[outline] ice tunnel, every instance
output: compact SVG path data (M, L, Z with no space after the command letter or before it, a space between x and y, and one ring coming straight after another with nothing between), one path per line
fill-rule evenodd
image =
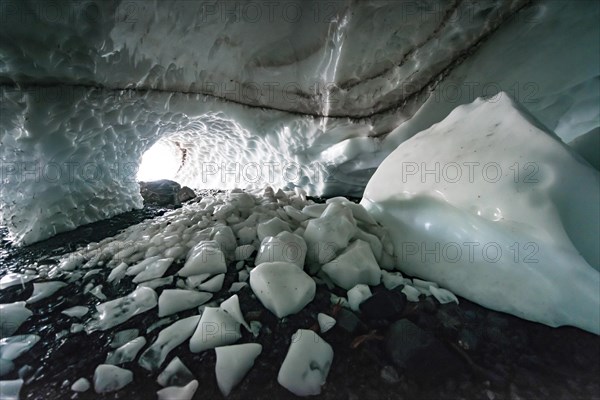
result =
M530 0L280 0L276 1L2 0L0 7L0 281L0 380L0 398L64 398L64 393L130 391L141 371L160 372L158 398L196 398L200 376L188 369L192 355L216 347L217 394L246 397L257 393L235 389L268 342L284 345L262 333L290 318L297 340L287 338L273 378L281 395L320 395L329 372L337 369L324 324L353 325L353 349L379 345L392 356L380 374L393 388L380 388L379 397L403 391L404 395L439 397L439 392L404 387L395 371L411 370L418 351L401 355L391 342L403 315L400 310L371 320L390 320L392 327L366 323L370 309L390 309L408 302L418 314L427 302L445 306L465 301L484 310L508 314L549 327L578 327L564 335L590 335L579 343L600 351L600 81L600 6L596 1ZM36 332L40 303L73 289L70 313L80 321L52 332L53 338L118 332L120 326L159 310L153 328L175 322L159 332L129 336L105 358L92 357L92 375L63 378L70 384L60 390L16 367L39 367L21 355L51 340ZM127 213L153 213L144 202L139 182L169 179L203 194L162 214L91 240L83 237L103 223L114 228ZM450 349L488 381L510 373L484 373L469 330L454 327L455 320L442 309L442 328L453 332ZM468 393L454 387L451 397L520 398L475 384ZM599 386L577 378L588 392L573 392L544 383L553 394L599 396ZM202 336L203 319L235 333L236 339ZM254 302L278 321L250 319L246 305ZM526 389L542 381L518 382L521 397L549 396ZM189 339L189 351L166 363L168 354ZM600 353L593 353L583 367L600 372ZM444 354L442 350L422 344L422 352ZM413 335L426 325L411 319ZM336 314L316 307L333 304Z

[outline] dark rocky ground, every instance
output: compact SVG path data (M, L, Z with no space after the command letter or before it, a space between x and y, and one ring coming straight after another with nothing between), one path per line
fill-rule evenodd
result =
M239 343L260 342L264 349L244 381L230 393L229 399L286 399L295 397L277 383L277 374L289 346L292 334L299 328L316 327L316 313L323 312L336 316L339 324L322 336L333 348L335 353L332 367L320 398L357 400L378 399L600 399L600 337L572 328L555 329L485 309L464 299L459 304L440 305L432 298L424 298L418 303L406 303L401 295L376 288L374 297L360 315L331 305L327 288L319 286L315 300L299 313L279 321L255 299L248 286L239 292L241 306L247 320L260 320L264 325L257 340L242 328L243 336ZM151 374L133 362L121 366L134 372L134 382L118 392L102 396L95 394L92 389L82 395L70 391L71 384L81 376L92 380L95 367L105 361L113 332L135 327L151 344L163 326L146 335L145 330L158 320L155 312L144 313L106 332L84 333L68 333L57 340L57 334L68 329L74 321L59 312L74 305L94 305L99 301L90 294L83 294L83 287L91 281L97 284L106 279L108 270L84 280L71 283L50 298L28 307L35 313L15 334L35 333L42 338L29 352L16 360L16 370L1 379L25 378L25 383L21 392L21 399L153 399L160 387L156 382L157 373ZM120 229L166 212L165 208L147 206L142 210L134 211L66 233L25 248L11 247L5 239L6 231L0 230L0 276L35 263L49 263L47 258L72 251L78 246L116 234ZM192 354L185 343L171 352L163 367L177 354L200 383L195 399L222 399L216 383L214 369L215 351ZM0 291L0 304L27 299L32 292L32 283ZM103 292L110 298L124 296L136 287L125 279L116 289L106 284ZM231 265L223 290L214 297L224 299L230 295L226 290L235 279L235 269ZM196 310L178 313L179 318L193 315ZM181 264L172 266L166 274L173 274Z

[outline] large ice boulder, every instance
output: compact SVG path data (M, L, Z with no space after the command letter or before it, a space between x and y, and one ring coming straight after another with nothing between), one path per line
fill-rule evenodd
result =
M362 203L376 219L393 235L397 267L408 274L434 281L460 295L487 307L552 326L571 325L600 334L600 276L599 272L600 174L506 95L502 94L490 99L478 99L471 104L458 107L444 120L401 144L380 166L367 186Z

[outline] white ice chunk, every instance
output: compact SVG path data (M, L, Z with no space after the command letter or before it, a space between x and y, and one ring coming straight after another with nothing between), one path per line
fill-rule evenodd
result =
M157 392L158 400L191 400L196 392L199 385L198 380L194 380L183 387L179 387L175 386L167 387L162 389Z
M144 347L146 343L146 339L143 337L138 337L121 346L113 352L109 352L106 359L105 364L117 365L133 361L137 355L140 350Z
M161 372L157 378L157 383L163 387L172 386L183 386L195 379L192 373L182 362L179 357L175 356L165 369Z
M166 277L154 279L140 283L137 287L148 287L154 289L164 286L169 285L173 283L173 276L168 276Z
M458 107L443 120L404 142L383 161L367 185L361 204L390 232L395 244L395 257L402 271L412 276L436 282L454 293L489 308L552 326L570 325L600 334L600 219L600 174L575 154L553 133L549 131L503 92L491 99L477 99L471 104Z
M198 287L211 276L213 275L209 273L204 273L206 274L193 275L188 277L185 282L187 287L192 288L196 288Z
M0 314L1 318L0 329L0 339L11 335L18 330L22 323L26 321L33 314L30 310L26 308L26 302L14 302L16 303L0 304Z
M131 371L113 365L101 364L96 369L94 375L94 388L96 393L100 394L118 391L133 381L133 374Z
M234 343L241 338L240 327L240 323L223 310L219 308L211 307L206 307L190 341L190 351L196 353L217 347L227 345Z
M19 335L0 339L0 359L10 361L14 360L31 349L40 339L40 337L36 335Z
M238 232L237 234L239 239L239 243L242 245L247 245L252 243L257 237L257 232L256 227L246 226L247 227L242 227Z
M210 292L218 292L222 287L224 282L225 274L220 274L215 276L207 281L203 283L198 286L198 290L200 290Z
M153 289L145 287L140 287L128 295L108 302L102 303L96 306L98 313L97 320L91 321L85 329L89 332L96 330L106 330L118 325L128 320L132 317L156 307L157 303L157 294Z
M381 271L373 254L370 245L366 242L359 239L354 242L337 257L333 260L322 267L322 271L326 273L335 284L347 290L359 284L365 284L375 286L380 283L381 275Z
M143 282L162 277L174 260L173 258L164 258L156 261L148 265L143 271L136 275L132 282L137 283Z
M191 290L173 289L164 289L161 294L158 301L158 307L159 309L158 316L161 317L167 316L181 311L196 307L209 301L213 296L211 293L201 292Z
M233 282L228 292L235 293L239 291L248 285L246 282Z
M250 327L245 320L242 313L239 302L239 297L236 295L234 295L229 298L220 304L220 308L225 311L235 320L242 325L250 332Z
M123 262L119 264L119 265L112 269L107 279L107 282L111 283L112 282L118 283L126 274L128 267L129 266L125 263Z
M132 329L128 329L120 331L115 333L111 341L109 346L114 349L118 348L136 338L139 334L139 330L134 328Z
M254 246L252 245L241 245L236 248L234 253L236 261L245 260L249 259L254 251L256 250Z
M275 262L279 261L292 263L297 265L300 269L304 269L304 264L307 251L307 246L305 240L301 237L290 232L284 231L273 237L269 236L263 240L255 261L255 266L265 262Z
M429 289L432 295L442 304L450 303L451 302L455 302L457 305L459 302L456 296L452 293L446 289L440 288L438 288L434 286L430 286Z
M254 293L265 307L275 314L279 319L298 312L314 299L316 289L316 285L312 278L294 264L285 262L274 262L270 263L263 263L253 269L250 274L250 285Z
M257 227L257 233L259 241L261 242L268 236L277 236L280 232L285 231L292 232L289 224L277 217L275 217L269 220L258 224Z
M72 391L77 392L85 392L90 389L91 386L89 381L85 378L81 377L83 378L80 378L72 384L71 389Z
M130 276L139 274L140 273L145 270L146 267L151 264L160 259L160 256L153 256L145 259L137 264L127 268L126 275Z
M404 283L404 279L401 273L397 272L394 272L382 271L382 284L383 282L385 288L389 290L391 290L403 284Z
M354 311L359 311L360 304L373 295L368 285L363 284L359 284L351 288L347 293L349 306Z
M13 273L9 273L5 275L0 279L0 290L16 285L24 285L29 282L38 278L38 275L28 274Z
M12 380L0 381L0 400L19 400L20 396L20 391L24 382L21 378L16 380Z
M225 273L227 269L224 256L217 241L202 241L194 247L192 249L188 255L187 261L182 269L178 273L178 275L186 277L207 273L214 274Z
M307 259L311 265L327 263L335 258L338 252L345 248L351 239L355 234L356 228L356 224L350 211L346 208L337 203L331 203L320 218L308 221L304 235L308 248ZM316 272L312 266L311 272Z
M420 291L413 287L407 284L405 284L401 291L406 295L408 301L413 302L419 302L419 297L421 293Z
M312 205L308 205L303 208L301 212L307 216L307 217L314 218L320 218L323 213L327 207L327 204L314 204Z
M30 304L37 302L51 296L59 290L68 285L64 282L56 281L49 282L35 283L32 285L34 286L32 295L28 298L26 302Z
M305 330L299 329L292 338L290 347L278 374L278 383L296 395L301 396L317 395L321 393L321 387L326 381L333 358L334 353L332 347L324 340L312 330Z
M336 320L332 317L328 315L323 313L318 313L317 318L321 333L325 333L334 327L336 323Z
M194 332L200 320L200 316L192 316L176 322L161 331L155 341L140 357L138 364L149 371L155 371L161 366L171 350L178 346L190 337Z
M247 343L243 344L219 347L215 348L216 356L217 357L215 371L218 385L221 392L224 396L228 396L233 388L240 382L252 367L255 360L262 351L262 345L255 343Z

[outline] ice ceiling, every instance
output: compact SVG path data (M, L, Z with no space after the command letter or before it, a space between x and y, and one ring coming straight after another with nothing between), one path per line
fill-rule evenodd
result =
M311 194L360 196L376 168L399 144L447 116L456 106L504 91L598 168L597 158L588 145L599 141L599 7L596 2L538 1L281 1L218 2L210 1L5 1L0 4L1 164L0 225L7 226L15 242L26 244L142 205L136 174L143 153L158 141L181 159L179 166L160 165L155 167L175 170L173 178L192 187L220 188L273 186L291 188L299 186Z

